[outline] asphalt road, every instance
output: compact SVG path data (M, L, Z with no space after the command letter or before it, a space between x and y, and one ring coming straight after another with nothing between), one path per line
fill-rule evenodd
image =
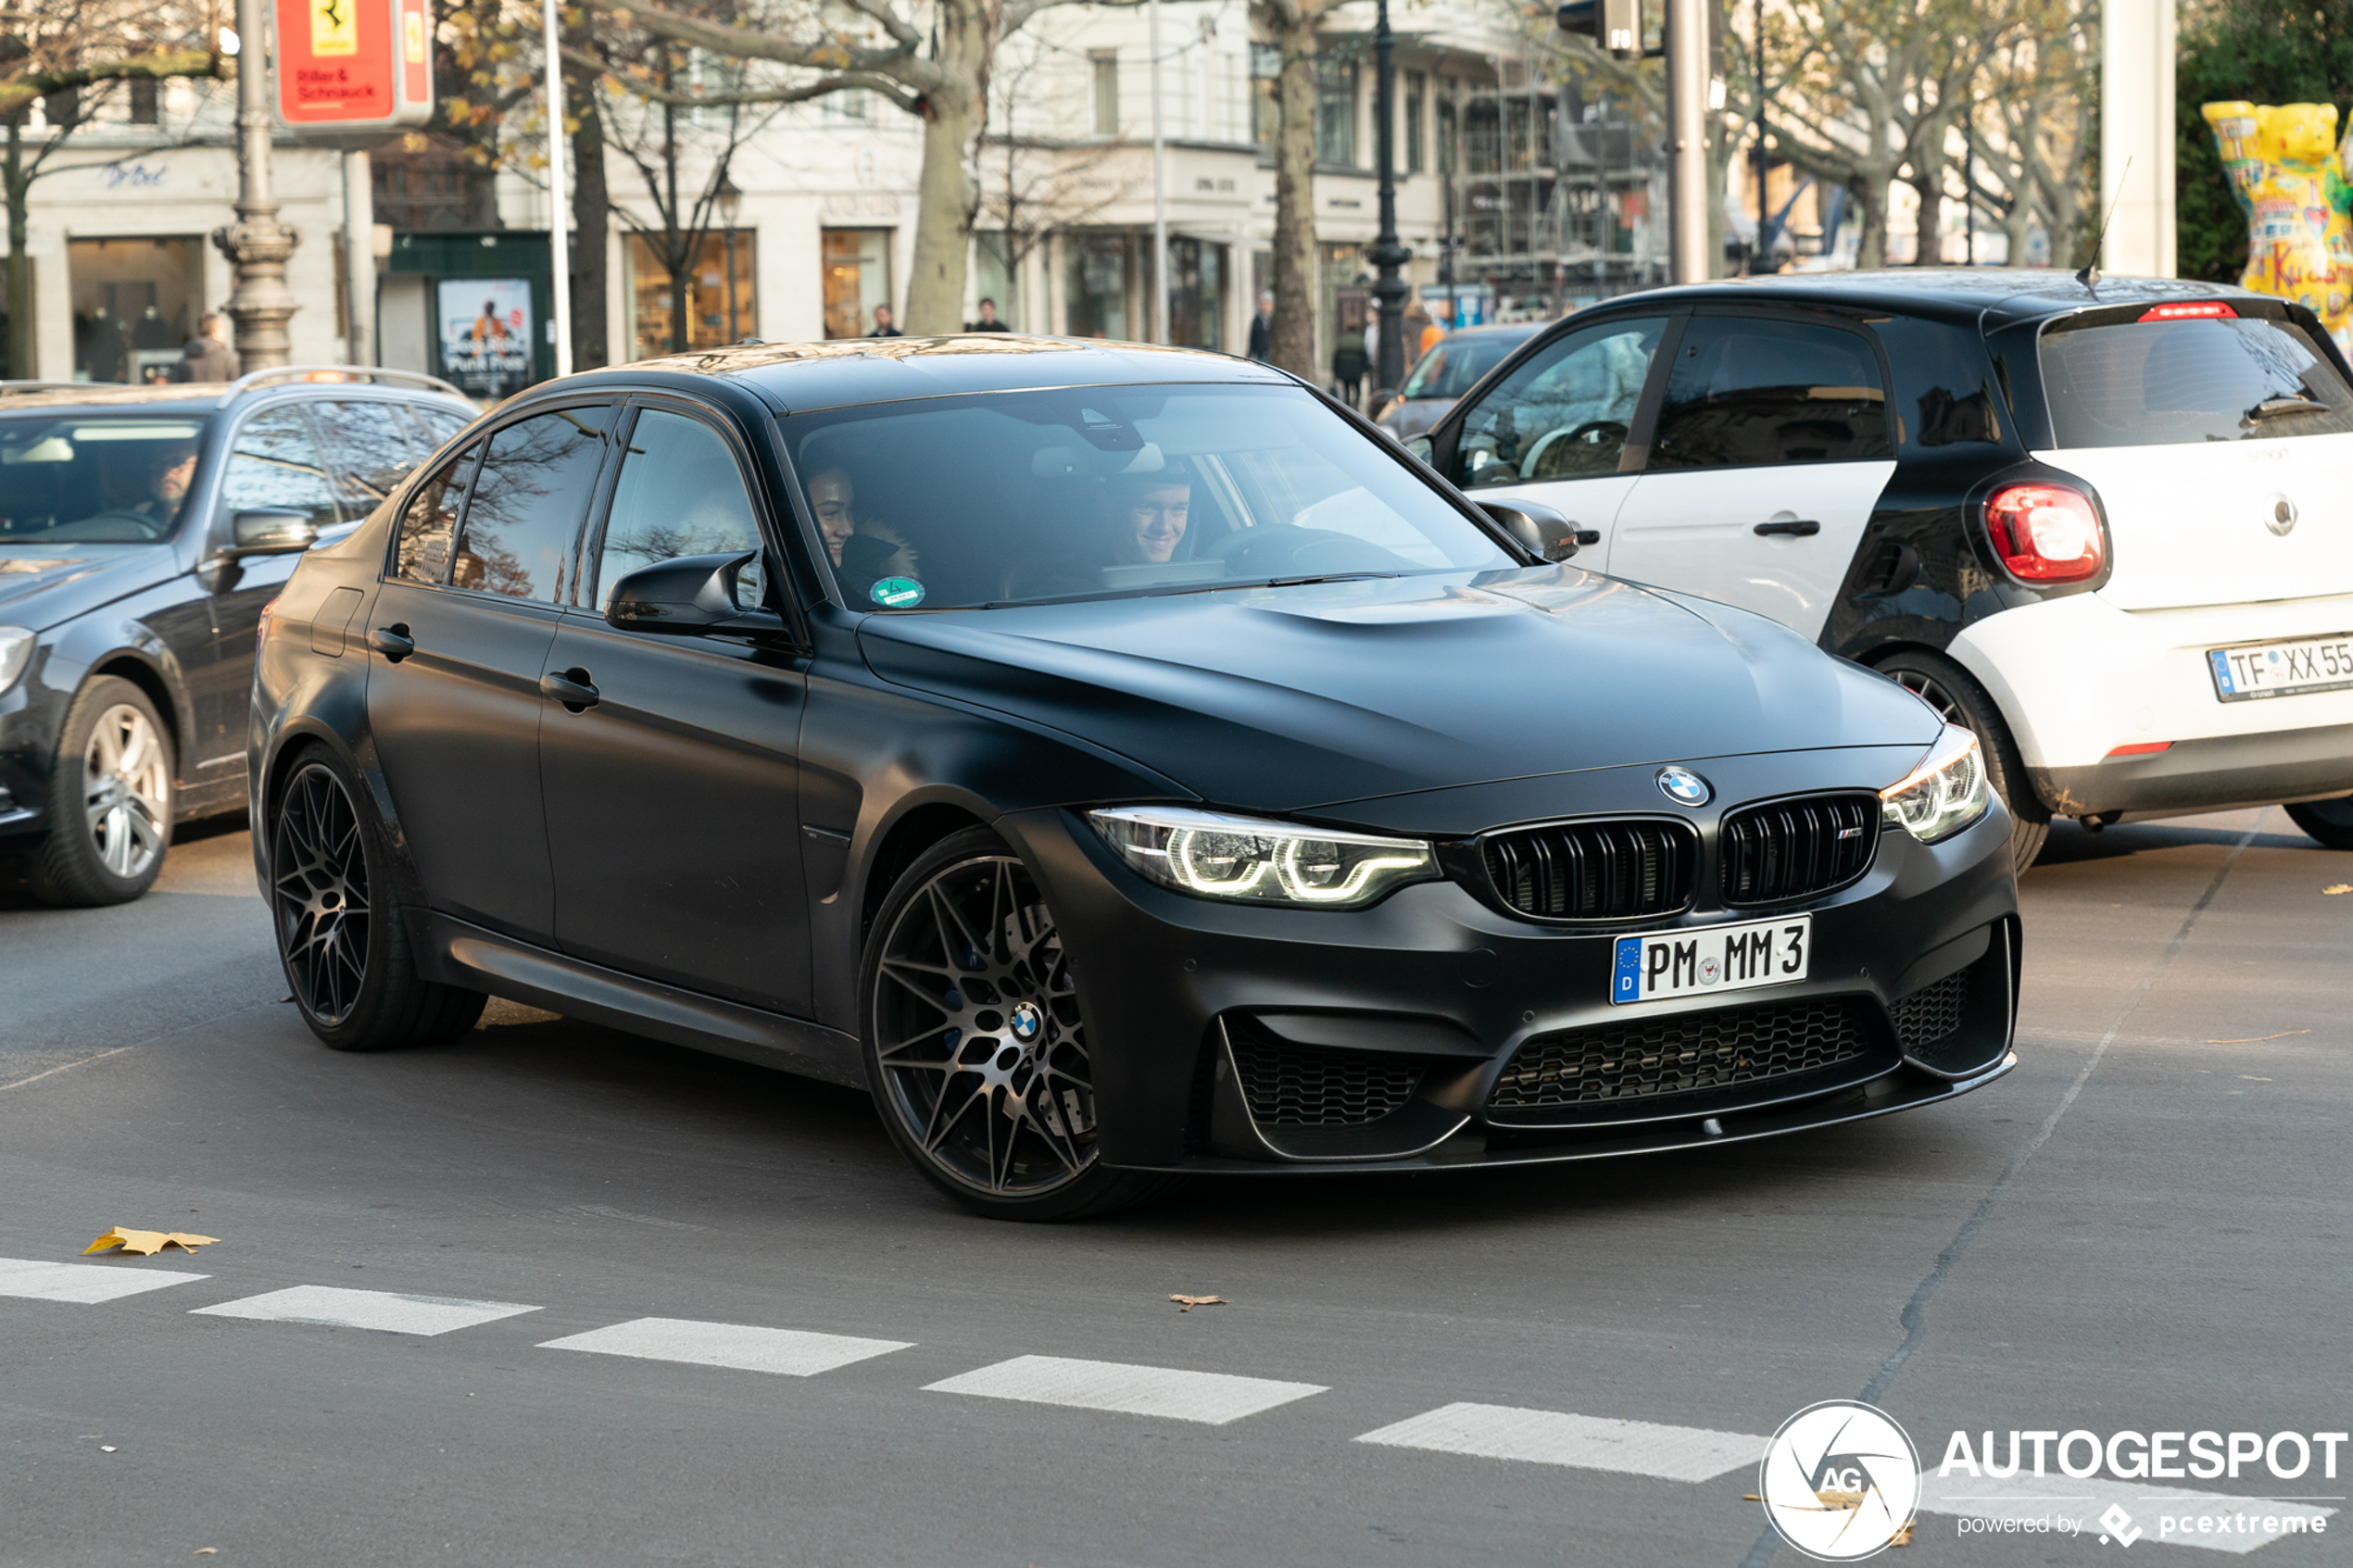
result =
M0 1294L0 1563L275 1564L1151 1564L1757 1563L1768 1560L1753 1457L1722 1466L1806 1404L1873 1392L1935 1466L1953 1430L2329 1431L2353 1424L2353 1193L2345 1160L2353 1071L2345 969L2353 926L2353 858L2313 847L2276 809L2082 834L2066 827L2024 884L2028 942L2019 1071L1982 1093L1932 1110L1703 1155L1446 1176L1197 1184L1148 1210L1082 1226L1016 1227L963 1217L904 1170L860 1096L501 1005L458 1045L371 1057L317 1047L283 996L240 832L183 843L158 891L126 909L57 913L0 896L0 1259L67 1262L112 1224L220 1236L195 1259L89 1260L100 1276L203 1275L97 1302ZM2301 1479L2045 1485L2078 1517L2120 1497L2145 1530L2130 1560L2213 1563L2222 1540L2167 1545L2154 1520L2185 1491L2309 1499L2334 1530L2259 1545L2266 1565L2348 1562L2347 1491L2314 1466ZM1898 1562L2068 1562L2119 1549L2088 1535L1962 1534L1967 1500L1927 1512ZM786 1330L758 1347L782 1373L543 1347L644 1318L686 1320L661 1342L709 1348L717 1323ZM389 1311L401 1332L202 1311L307 1286L294 1317ZM1109 1370L1026 1362L976 1380L1024 1399L931 1388L1023 1356L1114 1364ZM1507 1408L1407 1426L1423 1447L1356 1439L1455 1404ZM1583 1463L1490 1456L1518 1442ZM1172 1292L1227 1298L1180 1313Z

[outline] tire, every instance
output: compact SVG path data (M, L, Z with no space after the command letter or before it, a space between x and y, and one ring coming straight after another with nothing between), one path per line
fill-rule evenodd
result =
M425 981L418 973L395 893L383 832L350 771L332 753L315 744L303 751L274 793L268 822L271 917L283 972L305 1022L322 1043L343 1050L379 1050L449 1040L471 1031L488 999L483 994Z
M1967 671L1949 659L1922 649L1900 651L1875 667L1926 701L1946 722L1969 729L1978 736L1986 764L1989 783L2013 818L2012 850L2015 869L2021 873L2033 864L2047 838L2051 813L2033 794L2014 739L1989 694Z
M30 857L29 880L36 898L57 907L96 907L137 899L155 884L167 855L171 831L175 771L172 735L145 693L126 679L102 675L85 684L68 709L49 784L50 829Z
M869 1082L884 1124L903 1154L934 1186L977 1215L1006 1220L1054 1221L1103 1214L1145 1200L1167 1185L1164 1176L1109 1170L1100 1163L1087 1034L1079 995L1051 913L1024 863L1004 842L985 829L971 829L935 845L898 879L871 929L861 966L862 1033Z
M2284 809L2290 817L2305 833L2325 847L2335 850L2353 850L2353 797L2286 805Z

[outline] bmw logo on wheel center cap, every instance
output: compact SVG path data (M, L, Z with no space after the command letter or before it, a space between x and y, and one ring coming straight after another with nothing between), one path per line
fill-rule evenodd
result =
M1671 765L1659 769L1655 776L1659 789L1670 799L1681 805L1692 807L1705 805L1712 797L1712 788L1705 779L1683 767Z
M1042 1030L1042 1015L1035 1004L1025 1001L1016 1006L1012 1012L1010 1021L1011 1032L1016 1039L1026 1044L1035 1040Z

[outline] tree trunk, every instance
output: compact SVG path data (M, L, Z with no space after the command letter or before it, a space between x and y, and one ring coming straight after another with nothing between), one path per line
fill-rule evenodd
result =
M1932 173L1916 169L1916 177L1908 182L1918 195L1914 266L1930 267L1941 265L1942 215L1945 198L1942 179L1944 169L1941 159Z
M1315 152L1315 11L1272 17L1280 62L1277 79L1277 208L1274 238L1275 301L1269 358L1275 365L1319 384L1324 381L1315 364L1316 242L1313 199Z
M951 333L961 331L973 207L967 165L974 142L981 128L977 99L965 84L926 94L923 119L924 141L916 220L912 238L910 277L902 330L915 336Z
M599 86L592 81L577 100L578 127L570 139L574 242L571 251L573 298L573 348L575 370L598 369L611 362L608 337L610 203L607 177Z
M31 182L22 169L23 112L19 111L7 118L5 187L9 249L7 270L7 374L10 379L32 379L35 375L31 258L29 254L28 206Z
M1889 180L1884 172L1868 172L1857 175L1850 183L1850 190L1857 209L1860 232L1856 267L1858 270L1879 270L1886 265L1886 252Z

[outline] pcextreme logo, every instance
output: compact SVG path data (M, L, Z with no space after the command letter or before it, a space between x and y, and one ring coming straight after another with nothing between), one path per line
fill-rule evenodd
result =
M1857 1402L1831 1399L1806 1408L1787 1421L1769 1441L1760 1465L1758 1493L1769 1522L1784 1541L1806 1556L1823 1562L1853 1562L1875 1555L1909 1532L1919 1498L1919 1466L1916 1450L1903 1429L1881 1410Z

